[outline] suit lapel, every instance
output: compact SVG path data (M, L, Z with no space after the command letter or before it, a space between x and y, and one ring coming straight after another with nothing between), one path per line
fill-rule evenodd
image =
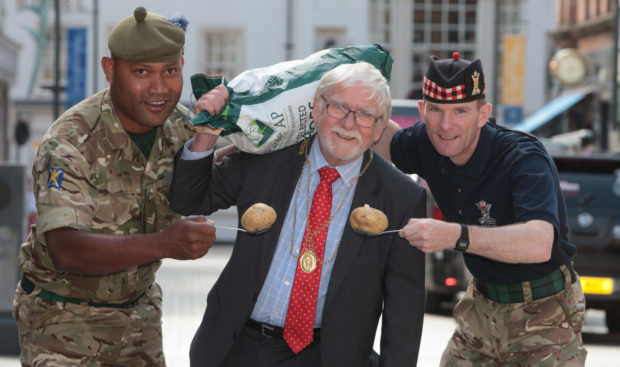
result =
M267 231L262 237L262 248L260 266L260 284L263 284L268 272L273 257L286 215L288 211L305 159L305 155L298 153L301 145L297 144L282 154L275 160L270 160L271 164L276 164L280 167L280 171L288 173L278 177L275 182L269 202L273 207L276 213L278 213L276 221L273 225L271 230ZM310 139L308 150L312 143L312 139Z
M351 265L364 241L364 237L359 236L354 232L348 223L344 229L332 272L329 284L324 307L324 312L327 310L331 301L337 293ZM360 177L355 190L353 200L349 212L355 208L364 205L364 203L373 202L371 193L375 192L376 188L376 180L373 180L375 163L374 160L365 174ZM364 167L368 160L370 155L368 149L365 153L362 167Z

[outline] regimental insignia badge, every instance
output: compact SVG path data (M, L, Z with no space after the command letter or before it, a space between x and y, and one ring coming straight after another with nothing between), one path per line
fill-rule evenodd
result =
M471 76L473 83L473 85L471 95L477 95L481 93L481 91L479 87L479 79L481 74L477 71L474 71L474 72Z
M55 168L51 168L48 170L49 174L47 183L48 187L62 188L61 187L64 173L64 169Z
M476 202L476 207L480 210L482 215L479 219L479 223L483 226L487 226L491 227L496 225L496 221L494 218L490 217L490 211L492 204L488 203L483 200L482 200L477 203Z

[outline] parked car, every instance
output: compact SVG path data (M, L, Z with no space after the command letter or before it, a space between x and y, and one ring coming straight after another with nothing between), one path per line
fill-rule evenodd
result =
M465 264L462 252L451 249L446 249L441 251L430 253L426 255L426 270L425 274L426 296L425 311L431 313L444 313L452 308L466 290L468 284L472 277ZM427 216L439 220L444 220L443 216L434 199L426 183L423 179L415 177L416 181L427 189Z
M420 119L420 117L417 106L417 100L403 99L392 99L392 106L391 119L399 124L403 128L405 128L412 125Z
M554 160L559 172L561 188L564 195L568 214L569 238L577 247L577 254L574 258L574 265L579 276L586 299L586 308L605 310L607 327L610 333L620 332L620 155L608 155L579 156L573 155L553 155Z

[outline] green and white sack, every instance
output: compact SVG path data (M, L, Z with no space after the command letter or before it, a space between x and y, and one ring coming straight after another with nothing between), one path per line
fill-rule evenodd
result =
M323 74L341 64L365 61L375 66L389 81L393 59L381 45L370 45L327 49L315 53L304 59L278 63L271 66L244 71L228 83L229 99L223 112L217 115L209 115L206 111L202 111L189 122L194 126L207 125L212 128L223 128L221 135L227 137L239 150L257 154L264 154L278 150L294 144L314 134L316 129L312 114L314 94L319 81ZM225 82L221 76L211 77L200 74L191 76L192 90L196 99L217 85Z

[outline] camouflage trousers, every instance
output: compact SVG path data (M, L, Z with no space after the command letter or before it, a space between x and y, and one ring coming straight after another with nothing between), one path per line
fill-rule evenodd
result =
M158 284L154 283L147 292L133 305L126 308L95 307L77 304L60 302L50 302L37 297L38 289L31 294L26 293L18 285L13 306L13 312L18 328L21 352L20 357L22 366L28 367L43 366L81 367L86 366L166 366L163 351L161 325L161 311L162 293Z
M476 288L473 279L469 284L466 294L455 306L454 313L457 323L457 327L442 356L441 367L477 367L574 366L584 366L587 352L583 345L581 333L585 311L585 300L579 279L572 284L568 281L565 289L551 296L519 303L497 303L485 297Z

